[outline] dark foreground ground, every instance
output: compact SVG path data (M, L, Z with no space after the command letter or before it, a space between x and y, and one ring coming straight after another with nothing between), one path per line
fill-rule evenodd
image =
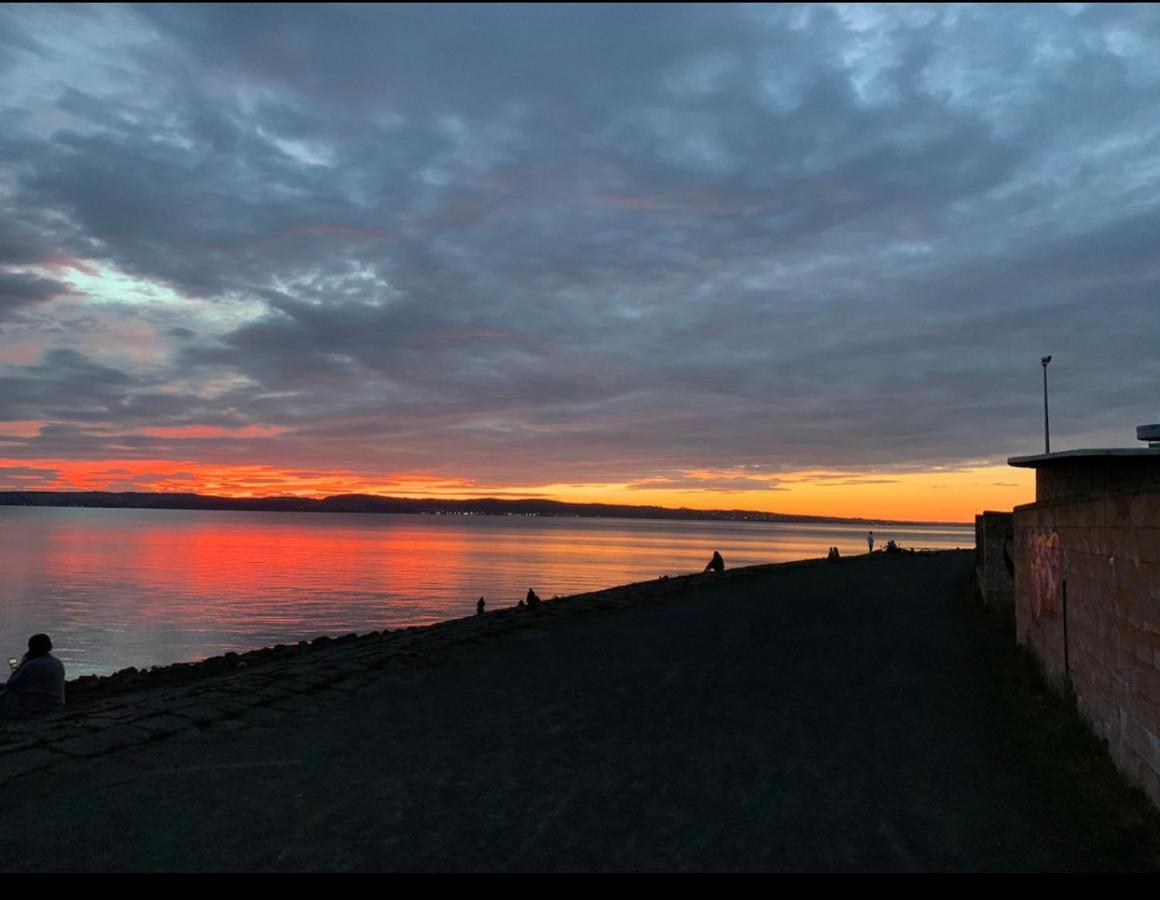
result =
M1099 869L1107 864L1076 849L1081 822L1060 820L1007 745L984 690L985 625L963 614L962 591L974 563L967 552L773 568L743 577L698 577L680 590L594 615L529 618L491 641L465 644L435 666L383 671L350 693L330 691L326 703L289 703L281 716L237 717L101 755L63 761L0 784L0 867L9 871L321 871L1070 871Z

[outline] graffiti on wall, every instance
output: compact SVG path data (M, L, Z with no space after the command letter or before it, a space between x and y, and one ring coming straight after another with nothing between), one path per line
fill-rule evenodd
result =
M1062 567L1059 535L1055 531L1034 532L1029 536L1030 602L1033 619L1037 620L1044 616L1054 616L1058 614L1061 583L1061 571Z
M1014 580L1015 572L1014 549L1014 535L1012 525L1008 523L1003 543L1003 557L1006 570L1010 578Z

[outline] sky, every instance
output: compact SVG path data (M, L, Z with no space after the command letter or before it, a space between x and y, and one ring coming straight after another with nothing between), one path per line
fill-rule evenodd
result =
M1005 461L1043 448L1043 355L1050 354L1052 450L1134 445L1134 426L1160 420L1160 6L749 6L37 5L0 5L0 490L170 490L239 495L502 496L948 521L1033 500L1033 473Z

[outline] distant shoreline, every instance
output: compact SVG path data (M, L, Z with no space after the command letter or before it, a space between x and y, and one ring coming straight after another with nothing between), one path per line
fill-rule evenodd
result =
M872 526L943 527L972 527L972 523L807 516L744 510L705 510L628 505L572 503L539 499L507 500L495 498L469 499L437 499L357 495L339 495L318 499L298 497L239 498L185 493L4 491L0 495L0 506L247 511L410 514L469 516L599 518L702 521L745 521L771 523Z

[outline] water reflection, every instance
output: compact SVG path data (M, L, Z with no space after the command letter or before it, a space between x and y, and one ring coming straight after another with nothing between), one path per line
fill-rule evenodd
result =
M70 674L107 673L128 665L146 666L332 634L418 624L471 614L481 593L490 610L515 604L531 586L544 598L701 570L714 549L721 550L728 567L822 556L835 544L843 555L865 552L865 529L840 526L531 518L136 510L0 508L0 566L5 575L1 598L0 647L17 656L31 633L49 632ZM892 538L903 547L972 547L974 529L958 527L874 529L879 547Z

